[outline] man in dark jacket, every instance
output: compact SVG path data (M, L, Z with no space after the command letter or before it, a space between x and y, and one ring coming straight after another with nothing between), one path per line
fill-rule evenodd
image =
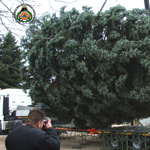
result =
M35 109L30 112L25 122L26 124L27 125L20 126L13 130L9 133L6 139L5 144L7 150L60 150L60 145L59 138L55 129L53 128L52 127L50 119L48 119L46 125L43 121L45 115L41 110L37 109ZM42 130L43 124L44 126L44 130Z

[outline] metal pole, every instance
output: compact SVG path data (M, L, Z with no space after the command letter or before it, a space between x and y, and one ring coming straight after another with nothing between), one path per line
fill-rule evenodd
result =
M150 0L144 0L145 8L147 10L150 12L149 1Z
M102 6L100 11L102 11L102 10L105 5L107 1L108 0L104 0L106 1L102 4L104 5Z

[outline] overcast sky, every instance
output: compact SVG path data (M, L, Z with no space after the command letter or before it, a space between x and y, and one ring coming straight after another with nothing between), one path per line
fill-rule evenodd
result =
M70 10L74 7L81 12L83 6L88 5L86 6L92 7L92 10L96 13L100 10L105 0L26 0L29 2L24 2L27 4L31 5L34 9L36 13L36 16L40 16L44 13L49 13L58 12L61 7L65 5L67 5L67 8L64 10ZM123 6L128 10L130 10L134 8L138 8L143 9L145 8L144 4L144 0L107 0L107 1L103 9L103 11L105 11L111 7L118 5L122 5ZM16 22L13 18L11 12L9 15L9 19L10 21L4 17L1 16L0 19L3 19L3 23L7 24L8 27L12 27L13 28L12 31L16 31L14 32L19 33L22 35L26 35L24 33L24 31L25 31L23 27L17 23ZM14 11L18 5L22 4L23 1L26 1L24 0L2 0L2 3L0 0L0 10L7 10L6 5L13 13ZM0 34L3 34L7 32L6 28L0 24L1 27ZM23 32L19 31L20 30L15 30L15 28L18 28L23 31ZM64 3L64 1L66 2L68 3ZM34 5L36 4L37 6ZM3 27L3 31L2 29Z
M45 12L45 10L50 11L52 10L51 6L52 6L54 10L58 10L64 5L68 5L67 8L67 10L69 10L74 7L79 10L81 10L81 9L83 5L87 5L91 7L92 7L92 9L95 13L100 10L102 6L105 1L106 0L78 0L73 2L69 4L68 4L61 2L56 2L58 1L62 1L60 0L44 0L44 2L41 6L41 9L40 10L36 10L38 11L36 12L41 11ZM113 6L119 5L119 4L125 7L126 9L130 10L134 8L141 8L139 9L145 8L144 4L144 0L107 0L107 1L103 9L104 12L106 10ZM71 2L73 0L66 0L67 2Z

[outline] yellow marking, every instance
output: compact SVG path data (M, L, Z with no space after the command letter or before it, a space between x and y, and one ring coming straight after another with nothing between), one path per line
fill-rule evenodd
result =
M132 133L131 133L127 133L125 134L132 135Z
M99 131L97 132L100 134L103 132Z
M103 133L111 133L107 131L106 131Z
M120 134L126 134L124 133L116 132Z
M149 136L149 134L141 134L144 136Z

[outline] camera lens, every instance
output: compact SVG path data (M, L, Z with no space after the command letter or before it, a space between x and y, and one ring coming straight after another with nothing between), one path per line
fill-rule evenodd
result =
M50 118L46 117L43 119L43 121L46 125L48 119Z

